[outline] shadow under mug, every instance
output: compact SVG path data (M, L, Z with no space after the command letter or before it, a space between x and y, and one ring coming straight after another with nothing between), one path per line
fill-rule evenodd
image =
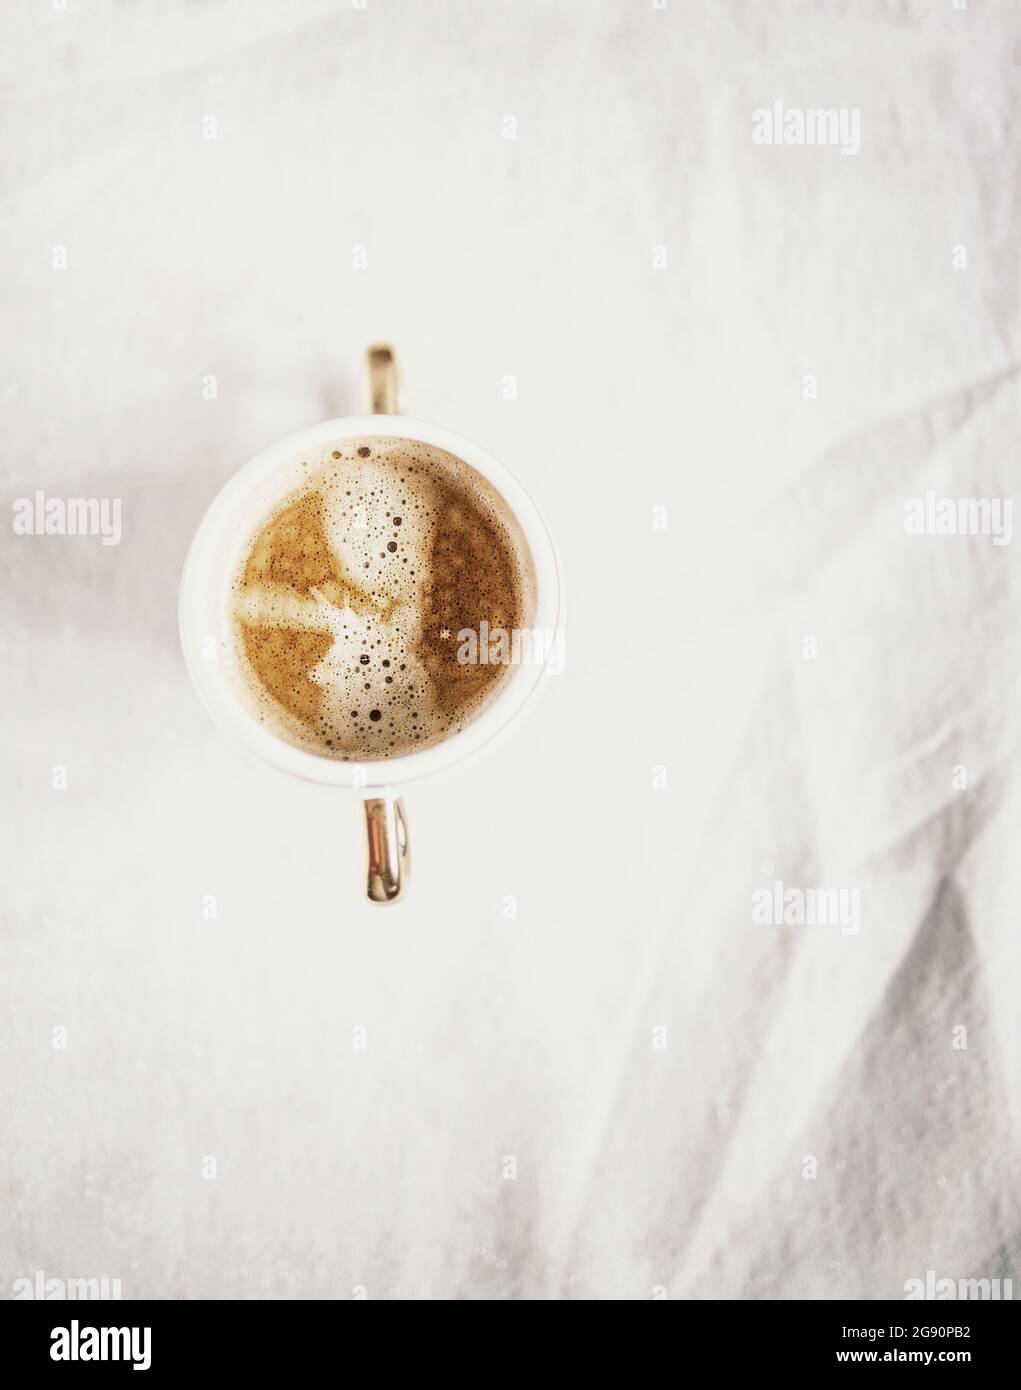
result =
M401 789L410 783L448 770L492 746L531 708L560 648L562 595L556 550L539 508L518 480L495 458L473 442L440 426L398 415L398 377L392 349L378 345L367 350L371 414L327 421L286 437L243 466L215 497L195 533L182 574L179 609L181 639L187 668L201 700L212 718L243 750L282 771L317 783L351 789L363 802L368 857L367 894L373 903L394 903L404 894L410 871L410 840ZM357 763L324 758L291 745L268 730L243 701L235 659L230 602L232 579L257 526L294 487L285 467L303 451L366 435L406 438L445 450L474 468L495 487L519 523L531 553L535 575L535 609L530 627L539 639L529 661L514 666L487 705L459 732L427 749L397 757Z

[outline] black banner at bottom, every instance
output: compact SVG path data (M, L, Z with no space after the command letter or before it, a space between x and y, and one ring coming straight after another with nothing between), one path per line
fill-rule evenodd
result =
M232 1374L340 1370L368 1354L384 1354L387 1372L392 1374L398 1341L363 1343L365 1333L388 1333L395 1325L375 1323L371 1310L325 1301L294 1302L30 1301L4 1303L0 1326L6 1374L57 1375L68 1385L84 1376L132 1374L169 1381L199 1372ZM927 1368L968 1365L993 1371L1012 1348L1019 1323L1011 1303L946 1301L913 1303L753 1302L674 1302L674 1312L659 1309L639 1333L670 1330L677 1369L710 1367L717 1371L810 1369L854 1373L878 1366L915 1365ZM546 1353L522 1342L517 1324L507 1338L474 1369L488 1377L495 1369L535 1370L537 1359L546 1364ZM465 1351L457 1352L434 1325L406 1344L419 1372L430 1362L459 1363L466 1374ZM619 1340L605 1324L582 1343L571 1318L562 1326L573 1338L572 1360L587 1348L602 1355L615 1347L633 1363L635 1326L628 1324ZM468 1358L478 1362L478 1347Z

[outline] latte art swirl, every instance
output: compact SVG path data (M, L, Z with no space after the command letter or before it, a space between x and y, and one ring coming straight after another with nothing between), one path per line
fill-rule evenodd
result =
M458 632L488 627L519 630L530 624L535 602L534 567L522 529L496 489L474 469L450 453L414 440L371 437L343 441L294 462L295 486L257 528L233 580L231 619L236 657L250 708L280 739L321 756L357 762L392 758L424 749L454 735L480 713L510 674L507 667L458 661Z

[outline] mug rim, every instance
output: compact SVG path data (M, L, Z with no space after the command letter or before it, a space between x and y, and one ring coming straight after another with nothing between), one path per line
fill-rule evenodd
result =
M179 631L186 667L203 705L216 724L238 745L264 763L317 784L347 787L369 795L449 770L493 745L529 709L548 674L561 635L562 599L559 562L551 533L537 504L519 479L486 449L447 427L403 415L363 415L333 418L305 428L276 441L240 467L213 498L196 529L184 563L179 594ZM360 762L325 758L288 743L262 725L240 699L220 660L208 658L202 650L209 635L215 636L217 652L226 629L221 610L241 545L239 512L261 484L304 449L316 449L335 441L369 435L408 439L448 451L478 471L498 491L520 525L532 557L535 574L535 608L531 630L551 635L541 663L517 665L485 708L460 731L426 749L392 758Z

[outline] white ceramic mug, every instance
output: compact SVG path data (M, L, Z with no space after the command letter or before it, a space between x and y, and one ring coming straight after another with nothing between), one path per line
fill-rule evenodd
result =
M452 430L397 414L396 370L390 348L379 347L368 350L373 414L329 420L284 438L241 468L214 498L194 537L184 566L180 594L180 632L186 664L199 695L215 722L245 750L277 768L310 781L353 790L364 804L368 851L368 897L378 903L396 902L405 889L410 868L410 843L400 787L447 770L490 747L531 707L561 647L561 585L555 547L539 508L518 480L488 452ZM533 558L536 586L532 629L541 636L544 658L517 665L478 716L446 740L419 752L363 763L337 761L302 750L276 736L252 714L241 696L232 635L229 600L233 575L257 527L294 485L288 466L300 453L354 437L374 435L421 441L451 453L474 468L496 488L519 522Z

